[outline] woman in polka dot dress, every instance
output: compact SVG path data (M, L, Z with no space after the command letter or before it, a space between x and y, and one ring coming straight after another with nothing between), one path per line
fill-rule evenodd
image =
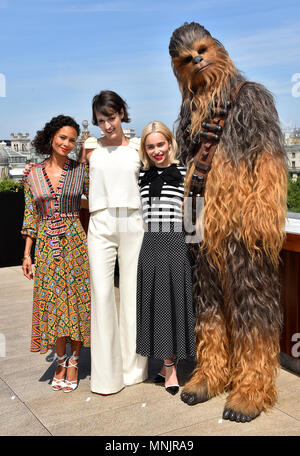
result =
M140 173L139 182L142 204L143 219L145 224L145 231L138 264L137 309L137 353L146 356L165 360L162 369L153 381L164 381L166 390L173 395L177 393L179 389L177 377L177 363L179 359L185 359L195 356L193 303L192 296L192 260L185 238L182 221L182 206L184 195L184 179L186 172L184 168L178 165L176 160L177 144L170 131L163 123L155 121L148 124L143 130L140 147L140 156L144 166Z

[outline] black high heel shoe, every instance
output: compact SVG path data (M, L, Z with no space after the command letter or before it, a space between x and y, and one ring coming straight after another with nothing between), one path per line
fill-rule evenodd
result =
M171 385L165 386L166 391L171 394L174 395L178 393L179 389L179 385L177 384L175 385ZM173 361L175 362L169 363L164 363L164 366L167 367L172 367L174 365L178 366L177 365L178 360L177 359Z
M163 374L159 373L153 378L153 383L163 383L165 380L165 376Z

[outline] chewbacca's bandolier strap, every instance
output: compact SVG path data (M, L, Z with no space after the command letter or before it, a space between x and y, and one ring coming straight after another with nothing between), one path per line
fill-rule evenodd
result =
M230 100L227 102L226 107L217 108L213 113L213 114L208 121L202 123L203 130L200 133L201 144L194 158L194 162L195 170L192 178L190 191L193 196L204 196L207 177L211 167L213 158L219 141L223 131L224 126L229 110L233 105L236 98L241 88L246 83L242 81L232 90Z

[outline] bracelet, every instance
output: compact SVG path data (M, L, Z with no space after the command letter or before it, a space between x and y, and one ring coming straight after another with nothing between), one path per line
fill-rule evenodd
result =
M24 255L23 259L21 260L23 261L28 258L32 258L31 257L30 253L29 255Z

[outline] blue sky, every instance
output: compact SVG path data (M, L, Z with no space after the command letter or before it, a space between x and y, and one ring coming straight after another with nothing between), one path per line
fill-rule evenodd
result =
M0 139L8 139L11 132L30 133L31 137L52 117L61 113L73 116L80 123L85 119L89 120L91 133L98 133L97 127L91 127L91 99L100 90L109 89L117 91L128 103L132 120L130 126L140 135L144 125L152 120L162 120L172 129L179 111L181 99L176 80L171 69L168 45L173 30L187 21L196 21L203 25L218 39L223 43L237 67L250 79L264 84L273 92L283 127L300 127L300 97L295 86L298 76L300 82L300 0L259 0L246 1L228 0L154 0L150 1L124 0L34 0L0 0L0 73L6 77L6 97L0 96Z

